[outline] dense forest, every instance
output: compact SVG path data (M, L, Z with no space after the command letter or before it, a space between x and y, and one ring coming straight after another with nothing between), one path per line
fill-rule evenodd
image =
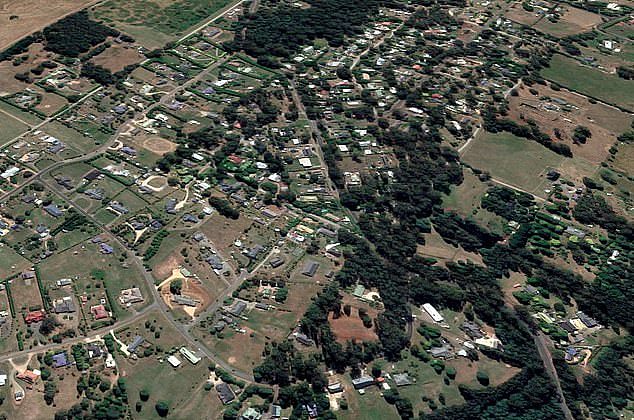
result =
M119 32L98 22L91 20L86 9L60 20L44 29L43 34L46 49L53 52L69 57L78 57L81 53L85 53L91 48L105 41L109 36L116 37L120 35Z
M361 26L377 13L379 5L393 3L388 0L384 1L376 0L306 0L310 7L306 8L290 8L282 5L262 10L256 14L244 16L240 22L240 29L235 33L244 35L238 37L232 42L225 45L232 50L243 50L265 64L270 65L275 63L273 57L281 57L288 58L302 46L316 39L321 38L327 40L331 46L341 46L345 36L350 36L361 31Z

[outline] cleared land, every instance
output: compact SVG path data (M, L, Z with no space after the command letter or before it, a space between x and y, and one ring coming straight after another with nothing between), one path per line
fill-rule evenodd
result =
M621 106L629 110L634 110L634 81L629 81L622 79L615 75L608 74L585 66L580 65L577 61L559 54L555 54L552 59L549 67L542 70L543 77L571 89L594 97L603 101Z
M21 38L34 32L56 21L66 15L80 10L86 6L96 2L93 0L54 0L50 1L34 0L0 0L0 49L4 49L14 43Z
M110 70L114 73L122 70L127 66L140 62L145 58L138 51L136 48L128 46L118 45L113 45L109 48L108 48L102 53L96 56L92 61L94 64L99 65Z

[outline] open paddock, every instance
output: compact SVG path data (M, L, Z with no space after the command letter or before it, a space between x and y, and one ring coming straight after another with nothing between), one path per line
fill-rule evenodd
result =
M144 55L140 54L135 46L119 44L114 44L96 56L91 61L95 64L104 67L114 73L123 70L126 66L135 64L144 60Z
M615 75L604 73L596 69L581 65L575 60L559 54L554 54L549 66L541 71L543 77L560 85L571 89L594 97L606 102L618 105L631 111L634 110L634 82L623 79Z
M556 22L552 22L545 17L541 19L532 26L536 30L561 38L582 33L588 32L603 22L600 15L578 8L572 7L564 3L558 3L558 12L560 17Z

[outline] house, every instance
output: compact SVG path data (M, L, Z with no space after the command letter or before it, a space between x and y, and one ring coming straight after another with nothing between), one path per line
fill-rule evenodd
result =
M343 392L344 389L343 388L340 382L334 382L336 383L329 384L327 387L328 392L332 394L333 393Z
M144 299L140 290L138 287L129 289L125 289L120 292L119 299L122 305L128 305L136 303L143 302Z
M240 415L239 419L242 420L260 420L262 417L261 413L254 408L253 407L249 407Z
M573 333L578 329L569 321L563 321L558 324L563 330L564 330L568 333Z
M25 280L27 280L34 279L36 276L35 271L31 270L29 270L22 273L21 274L21 278Z
M578 350L573 347L570 347L566 350L565 355L565 360L568 362L572 362L578 354Z
M0 373L0 386L4 386L8 377L4 372Z
M219 398L224 405L228 404L234 400L235 398L235 394L227 384L223 382L224 383L217 384L215 388L218 394Z
M185 347L181 347L179 351L180 354L184 357L191 363L195 365L201 361L201 358L191 351Z
M56 368L64 367L70 365L70 361L68 359L66 352L62 352L56 354L52 356L53 362L53 367Z
M36 310L38 311L33 311L28 313L25 317L25 321L27 325L38 322L42 321L45 318L46 314L43 310Z
M204 260L215 270L221 270L224 268L224 264L220 258L216 255L211 255Z
M104 306L105 305L95 305L90 308L90 312L92 313L95 320L97 320L104 319L109 317L109 315Z
M397 374L393 374L392 376L395 383L397 387L398 387L410 385L413 383L412 377L411 379L407 373L399 373Z
M98 178L101 174L101 173L99 170L95 169L89 172L83 177L85 180L92 181Z
M167 357L167 360L170 365L175 368L181 365L181 361L176 357L173 355L171 355Z
M109 206L109 208L122 215L129 213L129 210L122 204L116 201L110 202Z
M365 388L374 384L375 382L374 378L370 376L364 375L366 376L360 376L362 377L352 379L352 384L354 388L358 390L361 389Z
M31 370L27 370L24 372L17 375L16 374L16 378L25 382L30 385L32 385L36 383L42 373L38 370L36 369L32 371Z
M100 243L100 245L101 253L104 254L108 255L113 253L114 251L113 247L105 243Z
M72 284L72 280L69 278L64 278L56 281L56 283L58 287L62 287L67 286Z
M429 303L425 303L422 307L425 312L431 317L434 322L440 322L444 321L444 319L440 313L430 304Z
M48 214L56 218L62 216L62 211L58 208L56 204L52 203L42 208L48 213Z
M131 353L134 353L140 345L144 343L144 338L138 335L136 336L135 336L131 344L127 346L127 350Z
M578 313L577 311L577 316L579 319L586 327L591 328L595 327L599 325L597 321L583 313L583 312L579 311Z
M297 341L298 342L306 346L310 346L314 345L314 341L311 338L304 334L300 332L295 332L293 335Z
M269 263L273 269L279 267L284 264L285 260L281 257L277 256L273 258L269 261Z
M248 250L245 254L248 258L252 259L256 259L259 254L263 251L264 251L264 247L258 244Z
M484 335L477 324L471 321L466 321L462 324L461 328L471 339L475 339L482 338Z
M68 296L53 301L53 309L56 314L65 313L74 313L76 309L73 302L72 297Z
M270 415L272 419L276 419L281 417L282 410L281 406L277 405L272 405L271 407L271 411Z
M318 410L317 406L314 402L310 402L312 403L302 405L304 409L308 414L309 418L317 418L318 416Z
M169 214L175 214L176 212L176 206L177 202L176 199L171 198L166 202L165 207L165 211Z
M322 227L317 230L317 233L328 237L333 238L337 237L337 233L335 231Z
M185 295L174 295L171 297L171 301L179 305L187 306L192 307L196 307L197 305L197 301L190 297Z
M101 357L103 353L101 349L98 345L94 343L89 343L86 347L88 354L91 359Z
M302 271L302 274L309 277L313 277L316 273L319 267L318 263L314 261L308 261L305 265Z
M365 292L365 288L363 285L357 284L359 285L356 285L352 295L357 298L362 298Z
M242 301L237 301L229 311L232 315L236 316L240 316L241 313L245 310L247 306L246 302Z
M445 359L451 358L454 355L450 346L445 344L445 345L441 346L431 347L428 351L434 358Z

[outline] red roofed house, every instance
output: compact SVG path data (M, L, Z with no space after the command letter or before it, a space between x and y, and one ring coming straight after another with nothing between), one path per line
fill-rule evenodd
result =
M95 320L99 320L101 319L108 318L109 314L108 313L103 305L94 305L96 306L92 306L90 310L93 315Z
M32 385L39 379L39 375L33 371L27 370L26 371L17 375L16 376L17 379L22 380L27 383L31 385Z
M244 160L240 157L235 155L230 155L228 158L228 160L237 165L241 164L243 161Z
M41 310L37 310L39 311L33 311L28 313L25 317L25 321L28 325L29 324L42 321L45 317L46 315L45 311Z

